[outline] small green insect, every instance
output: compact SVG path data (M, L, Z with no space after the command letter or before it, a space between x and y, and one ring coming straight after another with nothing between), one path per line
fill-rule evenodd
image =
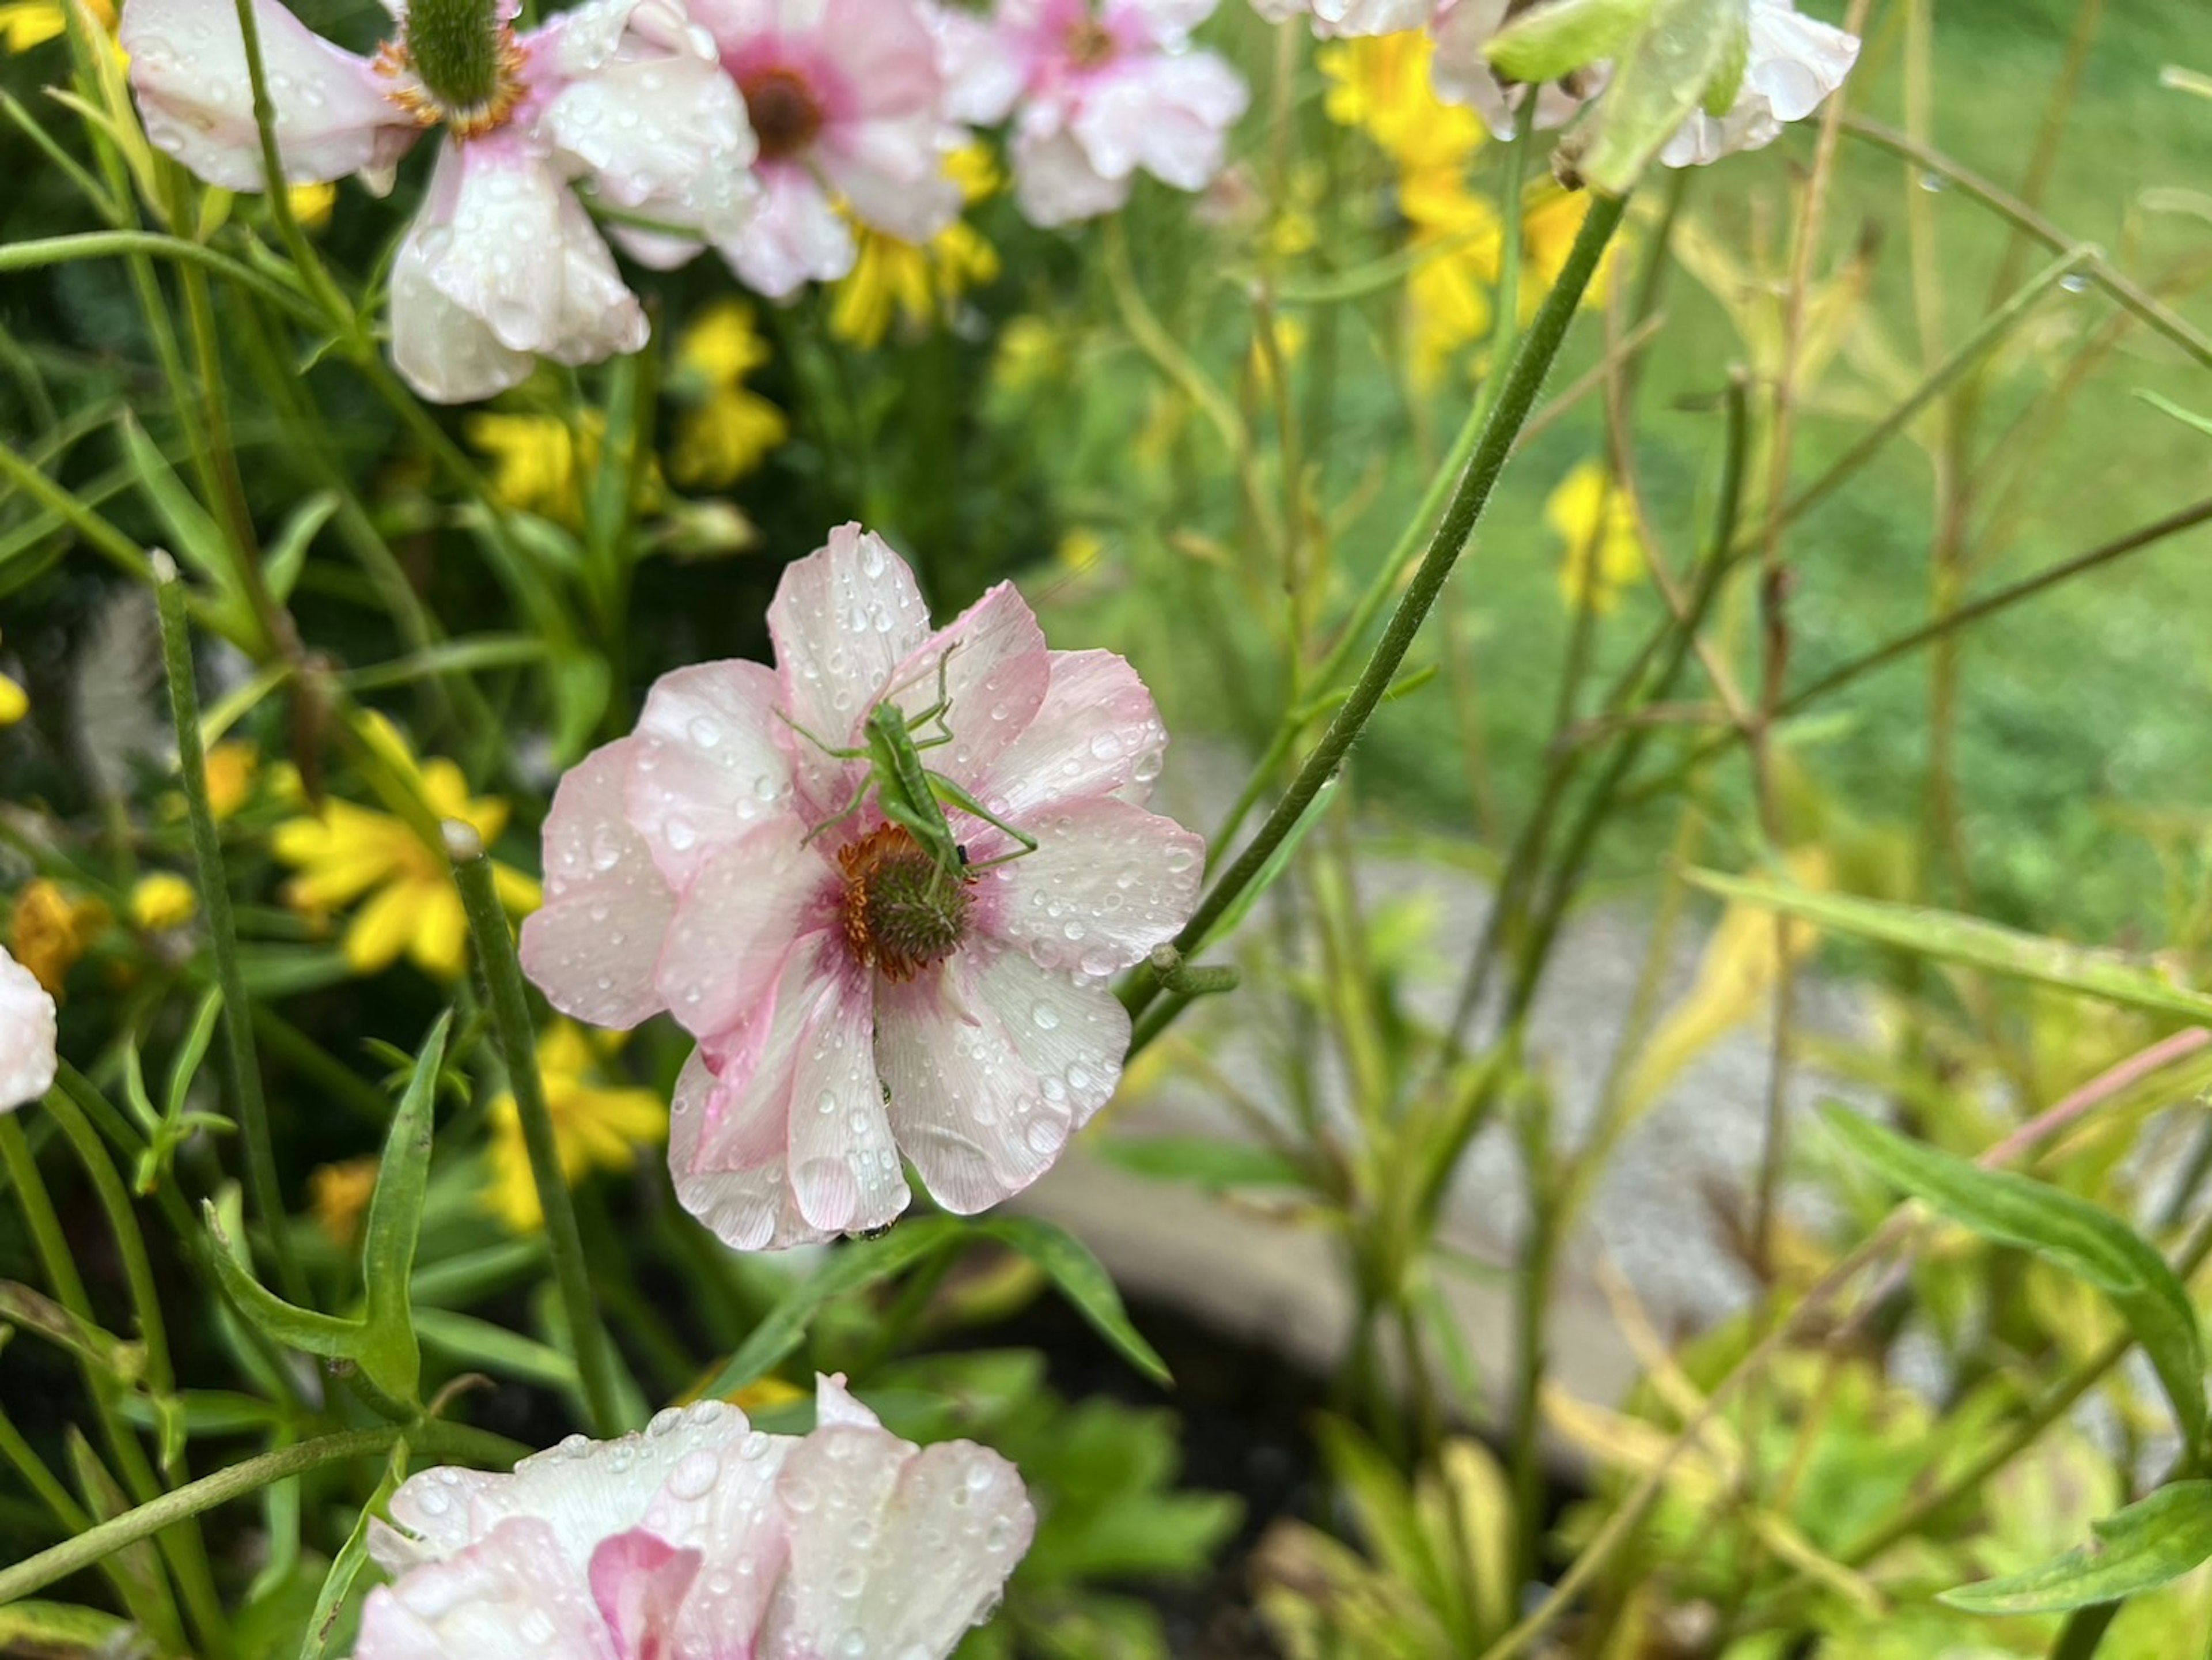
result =
M807 832L807 842L854 815L873 787L886 821L904 830L943 876L957 882L1038 850L1037 840L994 814L955 781L923 766L921 752L951 743L947 669L957 644L945 649L937 666L937 702L909 720L889 696L872 709L864 724L864 746L836 749L785 716L787 723L832 759L869 761L870 766L843 809ZM1006 833L1019 844L1019 849L975 865L954 836L945 812L947 806L960 809ZM918 736L933 724L934 735Z

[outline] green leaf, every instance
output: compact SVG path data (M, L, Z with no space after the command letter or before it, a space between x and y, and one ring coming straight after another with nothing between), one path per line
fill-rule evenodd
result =
M0 1653L28 1656L131 1654L136 1633L129 1623L112 1614L73 1605L28 1600L0 1607Z
M2117 1600L2157 1588L2191 1572L2212 1556L2212 1481L2191 1480L2172 1483L2093 1525L2093 1541L2023 1572L1942 1592L1939 1600L1967 1612L1993 1614L2028 1614L2063 1611Z
M362 1261L365 1310L362 1336L355 1355L370 1381L398 1401L413 1402L420 1383L420 1358L411 1316L410 1291L427 1190L435 1091L452 1018L450 1010L436 1020L416 1060L388 1134L363 1232Z
M1747 70L1750 48L1748 12L1738 6L1728 20L1720 61L1703 94L1699 106L1715 119L1723 119L1735 103Z
M486 1320L446 1310L423 1307L415 1311L416 1328L422 1343L470 1367L556 1389L575 1390L580 1384L574 1361L559 1350Z
M907 1220L880 1238L853 1242L836 1250L821 1269L787 1292L749 1335L720 1372L700 1393L702 1397L723 1397L752 1383L800 1346L811 1316L828 1302L891 1277L954 1245L965 1236L965 1227L958 1219L935 1215Z
M1007 1244L1042 1268L1084 1318L1134 1366L1164 1387L1172 1386L1172 1375L1158 1354L1133 1326L1110 1276L1087 1247L1065 1229L1037 1218L1002 1216L983 1222L977 1231Z
M384 1512L391 1495L405 1475L409 1459L409 1444L404 1438L393 1445L384 1475L368 1503L362 1507L351 1532L328 1569L301 1640L298 1660L324 1660L338 1634L337 1628L343 1605L368 1558L368 1541L372 1521Z
M273 598L280 604L289 601L313 540L337 510L341 502L337 492L326 490L312 494L297 505L267 547L263 562L265 582Z
M1108 1162L1134 1173L1157 1179L1187 1180L1209 1190L1255 1187L1303 1189L1309 1185L1298 1166L1290 1158L1266 1148L1248 1144L1197 1136L1111 1137L1093 1144L1096 1152Z
M1822 1114L1830 1128L1857 1158L1944 1215L1990 1239L2041 1253L2107 1294L2151 1360L2172 1402L2187 1448L2199 1446L2206 1427L2205 1360L2200 1329L2187 1292L2160 1255L2116 1218L2079 1198L2012 1172L1991 1171L1910 1140L1838 1108L1828 1107Z
M1724 70L1730 46L1733 14L1741 8L1705 0L1656 0L1650 24L1633 50L1620 55L1595 112L1595 130L1577 167L1590 185L1612 196L1625 193L1656 155L1701 102L1706 89Z
M1693 885L1717 896L1804 918L1826 930L2080 994L2128 1007L2203 1022L2212 1021L2212 997L2175 985L2151 968L2118 952L2084 947L2026 933L1957 914L1839 894L1812 892L1782 885L1693 869L1686 876Z
M2208 436L2212 436L2212 418L2189 410L2153 391L2137 387L2135 396L2166 414L2185 423Z
M119 1388L132 1389L144 1374L144 1345L118 1338L31 1287L12 1281L0 1281L0 1320L36 1333L70 1352Z
M235 1257L213 1201L203 1201L203 1213L214 1242L210 1255L226 1293L240 1316L279 1345L327 1359L352 1359L362 1329L360 1323L295 1307L264 1287Z
M1648 27L1655 0L1552 0L1551 3L1528 8L1507 27L1498 31L1485 47L1485 55L1500 73L1513 81L1531 84L1557 80L1579 69L1620 54Z

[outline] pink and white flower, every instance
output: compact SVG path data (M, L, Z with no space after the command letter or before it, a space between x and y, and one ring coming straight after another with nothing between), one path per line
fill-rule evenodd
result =
M1750 0L1748 59L1741 88L1730 109L1719 119L1696 110L1660 151L1660 161L1668 167L1703 166L1729 154L1762 148L1778 137L1785 124L1806 119L1841 85L1854 65L1861 45L1857 38L1839 28L1796 13L1792 0Z
M1524 89L1507 85L1487 59L1485 50L1515 9L1510 0L1443 0L1431 24L1435 43L1430 77L1441 101L1473 107L1495 138L1510 139L1516 132L1515 111L1525 96ZM1605 85L1603 66L1594 65L1577 72L1567 82L1547 82L1538 95L1534 122L1539 131L1562 126Z
M1047 227L1095 217L1123 205L1139 167L1182 191L1202 190L1224 166L1226 130L1244 112L1249 95L1243 81L1220 55L1189 47L1188 33L1213 10L1214 0L1103 0L1095 10L1090 0L1001 0L988 52L964 41L966 75L956 92L969 119L988 123L1015 114L1012 150L1018 204L1032 222Z
M908 242L924 243L957 218L963 200L958 186L945 175L942 158L966 138L945 117L945 86L924 0L691 0L691 15L711 35L722 69L742 93L758 143L757 169L764 193L762 211L739 228L708 236L746 285L771 299L789 295L809 281L832 281L850 272L856 257L856 240L840 204L861 223Z
M944 1660L969 1627L988 1617L1034 1534L1035 1517L1016 1469L998 1454L961 1440L921 1449L891 1434L832 1377L817 1383L817 1428L803 1438L753 1431L739 1409L713 1400L661 1412L645 1432L601 1443L577 1436L502 1475L441 1467L416 1474L392 1495L389 1522L371 1522L370 1553L394 1578L367 1598L355 1660L647 1660L648 1657L699 1657L702 1660L817 1660L844 1654Z
M392 356L402 374L425 396L445 402L486 398L526 378L537 356L580 364L642 346L647 321L571 184L587 179L596 194L624 209L674 216L727 234L752 214L757 192L748 170L755 144L739 98L676 0L593 0L527 33L513 30L514 0L416 0L442 13L432 43L477 40L455 65L422 60L406 11L395 11L396 35L368 59L318 38L275 0L254 0L285 183L297 185L356 174L380 194L415 138L434 125L447 128L423 204L401 245L392 276ZM246 61L231 0L130 0L119 28L149 137L205 180L232 190L261 190L265 184Z
M1028 1186L1114 1091L1127 1043L1129 1018L1104 982L1173 937L1195 906L1202 842L1146 807L1166 742L1152 698L1129 665L1111 653L1048 651L1031 611L1010 584L1000 584L948 626L933 631L911 571L878 538L848 525L786 572L768 615L777 666L725 660L672 672L654 684L635 733L597 750L562 781L545 826L546 905L524 925L523 965L557 1007L589 1023L627 1027L665 1008L701 1042L675 1090L670 1157L678 1198L734 1248L777 1248L888 1225L908 1204L902 1154L945 1208L974 1213ZM945 812L965 864L950 879L887 813L867 764L827 752L860 747L870 712L887 702L914 721L941 701L941 718L921 724L922 762L1039 844L1028 854L1004 830L957 807Z
M3 948L0 948L0 1113L41 1098L52 1085L57 1069L57 1009L52 997L30 971Z

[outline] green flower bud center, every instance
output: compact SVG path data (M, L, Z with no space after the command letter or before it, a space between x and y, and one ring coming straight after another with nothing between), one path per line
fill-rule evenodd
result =
M885 825L842 850L838 857L845 876L845 932L855 955L893 981L907 981L951 957L964 939L971 899L966 878L944 871L902 827Z
M448 115L489 109L502 100L512 48L511 36L498 17L495 0L410 0L404 39L411 69Z

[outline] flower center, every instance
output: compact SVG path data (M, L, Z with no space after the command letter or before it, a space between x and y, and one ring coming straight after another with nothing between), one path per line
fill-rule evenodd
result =
M442 123L462 138L479 137L505 125L525 94L526 50L489 0L413 0L407 9L401 40L382 44L373 63L375 72L389 82L385 95L425 127Z
M764 161L782 160L802 150L813 142L824 123L824 111L804 77L794 70L776 66L743 82L740 88L757 142L759 159Z
M886 824L841 850L837 858L844 873L844 927L854 955L895 982L904 982L950 957L963 939L971 899L966 879L948 876L902 827Z
M1097 20L1086 16L1071 27L1066 37L1066 48L1072 65L1079 70L1091 70L1102 67L1114 57L1117 46L1112 34Z

